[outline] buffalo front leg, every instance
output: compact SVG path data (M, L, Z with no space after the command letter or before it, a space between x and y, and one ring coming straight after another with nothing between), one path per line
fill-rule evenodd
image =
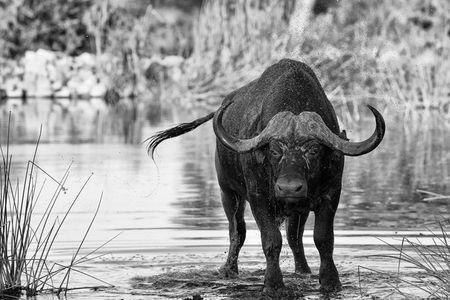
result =
M314 242L319 252L321 263L320 261L319 279L321 286L321 290L326 293L340 291L341 289L341 284L339 279L339 275L333 260L334 237L333 226L334 217L336 209L333 206L329 197L325 197L320 206L315 211Z
M244 219L244 214L246 201L237 196L235 193L228 193L222 192L222 202L229 224L229 234L230 244L226 263L221 267L220 271L226 278L235 278L238 273L238 260L239 252L246 238L246 225Z
M304 229L305 224L309 214L309 211L303 211L303 212L292 214L286 221L286 233L289 245L292 250L294 256L295 264L295 272L302 274L307 274L311 273L311 269L308 265L304 252L303 241L302 241Z
M274 216L274 213L269 212L268 208L259 207L254 203L262 202L257 200L253 202L250 202L252 207L252 212L261 233L261 238L263 250L266 260L266 267L264 285L264 293L271 295L276 295L278 291L284 288L283 279L279 263L279 258L282 246L282 237L277 223Z

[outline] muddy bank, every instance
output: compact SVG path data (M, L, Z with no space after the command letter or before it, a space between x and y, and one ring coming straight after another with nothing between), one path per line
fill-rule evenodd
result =
M197 248L173 253L163 252L134 255L122 253L111 254L84 267L88 271L94 272L96 277L104 279L116 287L97 291L72 292L69 299L80 299L87 296L94 299L99 298L119 297L125 299L269 299L262 294L265 263L263 254L259 247L251 246L242 252L240 259L240 273L237 279L226 279L217 271L226 258L225 247ZM378 255L394 254L392 250L383 246L354 246L336 247L335 258L343 288L341 292L328 295L320 294L318 277L319 261L317 250L313 247L306 247L306 254L312 270L312 275L300 275L293 273L293 258L287 246L283 248L280 263L286 286L282 299L344 299L354 298L371 299L375 297L383 297L403 298L395 289L398 286L411 296L425 296L404 282L396 282L395 277L398 265L396 261L387 259ZM415 271L402 264L401 276Z

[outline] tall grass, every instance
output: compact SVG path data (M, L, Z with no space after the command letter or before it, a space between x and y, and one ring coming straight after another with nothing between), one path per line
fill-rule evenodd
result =
M404 238L401 248L390 245L399 252L398 257L393 256L393 258L398 259L400 267L400 262L408 263L419 271L407 274L405 279L399 276L398 279L405 282L409 285L426 293L431 297L442 299L450 297L450 235L449 230L450 220L438 222L440 231L431 231L432 235L433 245L425 245L418 239L414 239ZM397 290L406 297L409 296L401 289ZM404 251L404 245L409 247L410 251Z
M274 2L266 2L254 0L247 1L205 1L194 27L193 53L186 63L186 88L188 92L188 99L207 100L213 99L218 100L224 95L246 82L258 76L269 63L284 56L288 41L285 31L288 24L283 18L284 8L280 1Z
M391 255L380 255L383 257L394 260L397 264L397 272L394 274L362 267L359 267L374 272L390 276L392 281L389 285L393 288L393 292L407 299L417 298L417 294L433 299L446 299L450 298L450 235L449 231L450 223L450 219L437 222L438 230L430 230L431 239L431 243L422 241L420 237L416 238L408 238L404 237L400 246L394 245L382 240L385 243L398 253Z
M68 286L71 271L77 271L76 266L90 259L89 254L82 257L77 257L100 207L101 198L94 216L85 233L69 264L65 265L50 262L50 257L55 241L72 209L90 178L85 181L82 187L65 212L60 216L54 214L55 205L61 194L65 192L65 186L70 170L70 165L59 180L55 179L39 167L36 163L36 157L39 143L39 139L32 158L27 164L25 174L22 182L12 178L12 156L10 152L9 141L10 137L8 130L6 147L0 146L1 159L0 173L0 297L11 296L20 296L24 291L27 296L50 292L58 294L67 292L70 288ZM37 176L39 171L47 177L56 182L57 186L51 198L45 202L40 196L45 184L38 186ZM39 214L35 212L37 206L44 207L44 212Z
M187 88L192 92L188 99L209 99L213 96L218 101L222 95L257 77L266 67L283 57L288 57L304 61L313 67L331 100L338 104L344 104L348 102L377 101L390 106L402 106L408 109L436 109L447 112L450 104L450 48L445 46L450 43L450 29L447 19L447 13L450 9L450 2L434 0L421 1L393 0L375 1L365 0L356 2L341 1L326 14L313 17L299 9L293 9L288 19L282 17L285 12L284 2L244 1L229 0L225 1L206 1L194 29L194 51L186 65ZM297 1L297 5L308 1ZM300 37L294 38L297 33Z

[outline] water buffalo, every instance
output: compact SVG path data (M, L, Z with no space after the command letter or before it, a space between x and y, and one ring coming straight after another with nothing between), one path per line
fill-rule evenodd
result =
M359 142L350 142L339 128L335 112L313 71L305 63L284 59L270 67L257 79L226 96L220 109L190 123L184 123L156 134L149 139L148 149L153 158L154 149L162 141L185 133L213 118L213 126L217 138L215 164L222 197L222 204L229 222L229 233L230 243L227 261L221 269L226 276L235 277L238 272L238 255L246 236L244 209L248 201L261 234L262 245L266 260L264 291L269 294L276 294L284 287L279 262L279 256L282 245L282 238L279 227L285 219L287 238L295 259L295 273L311 273L305 257L302 241L304 226L310 211L315 213L314 242L320 254L319 278L322 291L329 292L341 290L341 284L333 259L333 247L334 243L333 222L340 196L344 159L344 155L358 156L374 150L383 139L385 128L383 117L375 108L368 106L375 118L376 126L374 133L366 140Z

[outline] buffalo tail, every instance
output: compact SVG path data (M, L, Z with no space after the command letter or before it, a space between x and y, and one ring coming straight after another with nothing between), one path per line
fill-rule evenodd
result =
M155 134L144 141L147 142L147 152L151 157L154 161L154 152L157 146L162 142L167 139L173 138L191 131L214 117L215 112L212 113L188 123L182 123L176 126L166 130L160 131Z

